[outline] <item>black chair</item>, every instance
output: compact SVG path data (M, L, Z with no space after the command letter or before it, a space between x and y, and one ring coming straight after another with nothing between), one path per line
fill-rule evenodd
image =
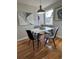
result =
M31 32L30 30L26 30L27 33L30 40L29 39L29 44L31 39L33 44L33 50L34 48L34 42L37 38L37 44L39 48L39 34L37 32L37 37L34 37L35 33Z
M34 42L35 38L33 36L32 32L30 30L26 30L27 33L30 40L29 39L29 44L31 39L33 44L33 50L34 48Z
M50 39L54 40L53 41L55 49L56 47L55 40L57 32L59 28L58 27L54 27L54 29L50 30L49 31L48 35L46 32L46 37L45 46L47 44L47 40Z

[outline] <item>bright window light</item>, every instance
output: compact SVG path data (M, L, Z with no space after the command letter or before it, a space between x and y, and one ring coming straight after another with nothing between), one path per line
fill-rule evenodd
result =
M51 17L53 10L50 10L46 12L46 17Z
M46 11L45 16L45 24L48 25L53 25L53 9Z

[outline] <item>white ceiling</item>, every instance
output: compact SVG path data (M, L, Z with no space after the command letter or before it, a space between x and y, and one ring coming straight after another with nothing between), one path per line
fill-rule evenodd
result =
M35 7L38 7L40 4L40 0L17 0L17 3L26 4L31 5ZM48 6L49 5L54 3L58 1L61 1L59 0L41 0L41 3L43 8Z

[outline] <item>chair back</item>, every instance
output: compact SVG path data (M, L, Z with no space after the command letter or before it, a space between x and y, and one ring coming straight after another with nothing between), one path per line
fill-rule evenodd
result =
M54 29L49 30L49 34L50 32L49 36L53 38L56 37L57 31L58 31L58 27L54 27Z
M56 27L54 29L54 37L56 37L56 35L58 31L58 29L60 28Z
M53 29L47 31L51 34L48 35L53 36L54 34L54 33Z
M30 30L26 30L26 31L28 35L29 39L34 40L35 40L31 31Z

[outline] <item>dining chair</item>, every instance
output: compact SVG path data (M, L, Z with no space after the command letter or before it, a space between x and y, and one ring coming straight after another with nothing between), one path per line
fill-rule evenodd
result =
M57 32L59 28L57 27L53 27L55 28L47 31L50 33L46 33L45 37L46 36L45 46L46 45L49 38L49 40L52 39L53 41L55 49L56 47L55 40L57 33Z
M29 44L32 39L33 47L34 50L34 43L36 39L37 43L37 44L39 48L39 38L40 34L38 33L31 32L31 30L26 30L27 33L30 40L29 39Z
M35 38L34 38L32 33L31 30L26 30L28 36L30 40L29 39L29 44L32 39L33 48L34 50L34 42Z

